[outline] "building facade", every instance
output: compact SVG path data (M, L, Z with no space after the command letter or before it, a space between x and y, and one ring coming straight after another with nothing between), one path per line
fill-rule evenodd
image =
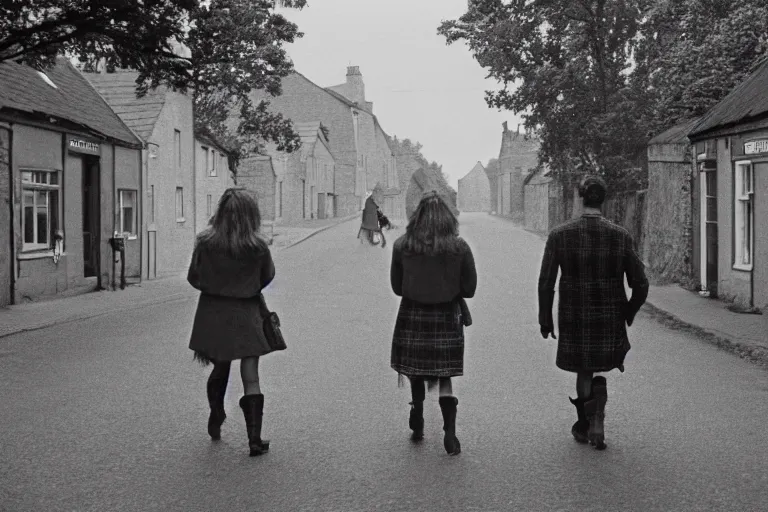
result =
M198 133L195 137L195 185L194 189L195 197L195 217L194 221L196 232L199 233L205 229L216 210L220 199L226 189L234 186L234 178L229 162L228 154L224 148L209 135Z
M525 227L530 230L540 232L547 232L558 224L560 216L560 188L545 169L541 168L529 174L524 181L524 199Z
M278 215L282 215L282 205L277 203L278 198L277 193L283 194L282 187L277 187L277 178L273 164L272 157L265 155L253 155L243 159L240 163L235 179L236 186L246 188L256 197L259 207L262 221L274 222Z
M135 92L137 72L120 70L113 73L86 73L86 77L117 114L146 144L147 149L143 155L143 181L146 190L143 211L144 222L142 228L147 240L142 256L144 263L144 277L149 279L186 272L197 231L196 221L197 201L195 190L196 185L195 142L192 97L160 87L151 91L144 98L137 98Z
M501 146L497 166L495 183L496 199L496 211L498 215L508 216L522 221L524 217L524 180L538 164L538 153L540 142L529 134L518 131L514 132L508 129L508 124L504 121Z
M469 212L491 212L490 191L490 184L485 169L479 160L471 171L458 180L457 206L460 211Z
M764 92L768 86L768 60L765 60L751 75L701 118L687 135L694 145L696 169L693 187L694 266L703 293L729 300L751 308L768 308L768 96Z
M4 195L0 212L0 232L0 250L4 255L0 272L0 305L91 290L113 288L119 284L119 268L110 240L118 236L125 241L125 277L141 279L143 237L140 229L142 196L141 154L142 142L108 106L77 69L64 59L59 59L55 67L44 73L12 62L0 63L0 180L0 194Z

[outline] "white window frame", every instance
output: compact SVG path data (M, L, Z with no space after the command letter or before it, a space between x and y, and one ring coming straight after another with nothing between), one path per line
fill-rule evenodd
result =
M737 270L751 271L753 266L754 248L754 164L750 161L736 161L735 165L734 182L734 259L733 268Z
M183 187L176 187L175 198L175 206L176 222L181 223L185 222L184 209L184 198Z
M125 235L126 235L129 240L134 240L138 238L138 191L135 189L118 189L119 215L119 222L120 232ZM124 205L124 193L133 194L133 223L134 231L125 231L125 221L123 205Z
M19 170L22 185L21 206L21 222L22 244L22 252L47 251L53 248L53 235L54 226L59 229L62 224L61 220L62 216L61 203L62 194L61 177L60 171L51 169L33 168L23 168ZM33 209L36 213L33 216L33 235L36 239L38 231L36 210L37 212L37 196L36 192L46 191L46 206L48 225L47 235L48 239L44 242L37 241L29 243L25 242L25 234L26 230L24 194L27 190L33 191ZM47 177L47 183L39 183L32 181L24 181L24 173L45 173ZM58 196L56 201L55 220L53 223L51 207L50 192L56 192ZM55 175L57 184L50 184L51 177Z
M211 151L212 159L212 165L210 170L209 171L209 177L217 177L218 175L218 163L219 155L217 151L212 149Z

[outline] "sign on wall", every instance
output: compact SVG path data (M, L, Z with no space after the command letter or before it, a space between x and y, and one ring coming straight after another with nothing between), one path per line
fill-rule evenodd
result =
M749 154L764 153L768 152L768 139L761 139L744 143L744 153L745 155Z
M67 140L67 148L72 152L94 155L100 155L100 144L77 136L68 135Z

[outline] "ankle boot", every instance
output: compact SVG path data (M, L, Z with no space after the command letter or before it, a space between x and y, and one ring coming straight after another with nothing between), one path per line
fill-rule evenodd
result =
M439 403L443 417L445 434L444 439L444 445L446 452L450 455L458 455L461 451L460 443L455 434L458 398L451 396L444 396L439 398Z
M241 398L239 403L244 414L249 442L250 456L255 456L263 454L269 450L269 441L261 439L262 422L264 398L263 394L246 395Z
M227 387L228 379L215 379L209 378L206 387L208 400L210 408L210 413L208 421L208 433L213 440L219 440L221 437L221 426L226 418L224 406L224 399Z
M411 384L412 402L410 402L411 408L409 420L409 427L413 432L411 438L413 440L421 440L424 436L423 432L424 428L423 407L423 403L425 399L425 383L423 379L411 378Z
M607 401L607 385L605 377L599 376L593 378L592 385L592 393L590 399L584 405L587 418L589 425L587 434L590 444L600 450L604 450L607 446L604 440L604 430L605 408Z
M586 400L582 398L573 399L569 397L570 402L576 407L578 420L577 422L573 424L571 431L575 440L580 443L588 443L588 434L589 422L587 419L584 405Z

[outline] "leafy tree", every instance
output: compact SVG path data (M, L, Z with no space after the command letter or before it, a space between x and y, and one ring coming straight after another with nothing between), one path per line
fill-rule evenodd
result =
M542 142L539 157L563 183L574 183L585 173L602 173L615 188L642 185L643 175L637 167L644 154L645 137L638 123L638 112L642 112L647 94L630 81L628 70L636 47L640 20L651 0L582 0L567 2L556 0L511 1L492 0L469 0L467 12L457 20L444 21L437 31L450 44L464 40L480 65L503 86L500 91L486 91L486 101L490 107L511 110L521 115L528 129L536 131Z

